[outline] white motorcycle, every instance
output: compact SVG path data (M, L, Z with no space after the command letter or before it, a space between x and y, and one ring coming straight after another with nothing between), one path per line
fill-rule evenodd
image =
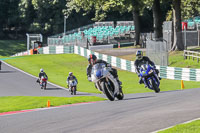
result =
M71 95L76 95L76 91L78 91L76 89L77 83L75 79L73 80L69 80L69 85L68 83L69 89L69 90L71 93Z
M103 92L107 97L110 101L114 101L115 100L115 96L118 100L122 100L124 97L124 95L122 91L121 87L117 81L110 72L111 68L110 67L106 67L104 63L98 63L94 65L92 69L91 76L91 81L94 82L98 90Z

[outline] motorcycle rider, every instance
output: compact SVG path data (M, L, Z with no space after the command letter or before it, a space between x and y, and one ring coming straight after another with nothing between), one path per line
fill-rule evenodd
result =
M71 80L75 80L78 85L78 80L77 79L73 74L72 72L69 72L69 74L67 78L68 89L69 87L69 81Z
M96 59L98 58L93 54L90 54L88 58L89 66L88 64L87 71L87 76L89 81L91 81L91 73L93 65L97 64L98 63L104 63L106 67L110 67L111 69L110 73L112 74L114 78L116 78L117 81L120 87L122 87L120 85L122 84L121 80L120 82L117 74L117 70L111 67L111 65L105 61L100 59Z
M136 72L137 76L138 74L139 80L139 84L140 84L144 83L141 76L140 77L140 73L139 69L140 71L140 66L143 64L147 64L147 63L151 65L155 70L158 76L159 71L160 70L156 69L156 67L154 63L154 62L151 61L147 56L143 56L143 52L139 50L136 52L136 59L134 63L135 68ZM159 79L160 80L161 80L160 76Z
M42 76L47 79L48 79L48 76L47 75L41 67L39 75L39 78L40 80Z
M47 75L41 67L39 75L39 79L36 81L39 83L43 83L41 81L41 77L47 78L45 79L48 80L48 76Z

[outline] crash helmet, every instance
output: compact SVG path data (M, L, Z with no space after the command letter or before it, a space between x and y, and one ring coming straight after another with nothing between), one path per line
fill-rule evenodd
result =
M41 72L45 71L41 68L40 71Z
M93 65L95 62L97 58L96 55L92 54L90 54L88 58L88 62Z
M69 76L72 76L74 74L71 72L69 72Z
M136 58L140 60L140 58L141 60L143 56L143 52L139 50L136 52Z

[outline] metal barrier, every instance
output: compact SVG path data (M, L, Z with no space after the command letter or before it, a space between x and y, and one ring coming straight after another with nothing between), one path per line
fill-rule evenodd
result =
M187 56L190 60L190 57L194 60L196 57L197 59L198 64L199 63L200 53L198 52L192 51L184 50L184 55L183 53L184 59L187 59Z
M146 55L153 61L154 61L155 64L163 66L168 66L168 55L169 57L168 52L167 43L164 41L159 41L147 40L146 49Z
M120 69L132 72L136 73L135 72L134 61L131 61L112 56L107 55L98 53L91 50L86 49L79 46L52 46L48 47L44 47L39 49L39 53L44 54L55 54L72 53L77 54L83 56L87 58L90 54L95 54L99 60L100 59L101 59L106 61L111 64L111 65ZM175 80L195 81L200 81L200 69L183 68L171 67L156 65L156 68L160 70L160 77L163 78ZM21 53L14 55L16 56L20 56L27 55L27 52L23 52Z

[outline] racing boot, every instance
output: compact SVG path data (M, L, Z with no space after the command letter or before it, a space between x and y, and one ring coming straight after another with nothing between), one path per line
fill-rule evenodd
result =
M140 76L139 80L139 84L143 84L144 82Z
M117 76L116 79L119 85L122 85L122 83Z
M122 91L122 86L119 86L119 89L121 93Z

